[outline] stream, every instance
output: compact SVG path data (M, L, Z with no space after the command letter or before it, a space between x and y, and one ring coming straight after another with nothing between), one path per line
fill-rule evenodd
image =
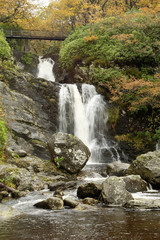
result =
M7 204L24 213L23 215L7 220L0 221L0 239L3 240L64 240L80 240L84 239L89 240L110 240L114 239L121 240L119 239L128 240L160 240L160 211L134 210L129 210L117 207L111 208L102 206L93 210L81 211L65 208L61 210L48 210L38 209L32 206L37 202L53 195L53 192L46 190L41 191L28 194L27 196L17 200L13 200L7 203ZM146 193L146 197L151 198L155 194ZM143 193L138 193L139 198L145 195ZM158 193L155 197L160 199L160 194Z

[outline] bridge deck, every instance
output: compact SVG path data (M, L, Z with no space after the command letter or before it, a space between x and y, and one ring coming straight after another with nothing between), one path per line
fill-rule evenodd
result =
M9 39L30 39L30 40L34 39L41 40L51 40L64 41L66 37L67 34L65 34L62 32L56 32L52 33L47 31L31 30L5 30L4 28L4 33L6 38Z

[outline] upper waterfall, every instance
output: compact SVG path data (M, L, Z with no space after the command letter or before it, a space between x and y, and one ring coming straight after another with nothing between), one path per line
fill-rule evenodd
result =
M87 84L82 84L79 90L76 84L62 84L59 95L59 131L73 134L82 140L89 148L91 152L91 157L90 162L98 163L106 161L106 155L112 160L119 160L120 158L118 152L116 148L116 143L112 142L107 139L107 130L106 125L108 118L107 104L104 101L102 96L97 93L94 86Z
M55 82L55 78L53 72L54 61L50 58L44 58L44 59L41 57L39 57L38 72L37 77L39 78L43 78L49 81Z

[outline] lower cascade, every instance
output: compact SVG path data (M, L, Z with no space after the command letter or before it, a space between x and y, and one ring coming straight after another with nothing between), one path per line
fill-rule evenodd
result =
M55 78L52 69L53 71L54 62L51 58L47 58L47 59L40 56L39 58L38 71L37 77L39 78L43 78L49 81L55 82Z
M94 85L84 84L78 87L76 84L62 84L59 95L59 131L61 132L73 134L79 138L87 145L91 152L89 163L102 163L107 161L111 161L120 160L120 157L118 153L116 143L108 139L107 134L107 129L106 125L108 118L107 104L104 101L102 96L96 92Z

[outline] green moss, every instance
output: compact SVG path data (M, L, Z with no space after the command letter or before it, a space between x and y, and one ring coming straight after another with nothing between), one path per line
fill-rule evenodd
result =
M36 139L32 139L31 141L30 139L30 143L34 144L35 145L39 145L45 148L47 147L47 144L46 143Z
M56 100L52 98L50 100L51 103L56 103Z

